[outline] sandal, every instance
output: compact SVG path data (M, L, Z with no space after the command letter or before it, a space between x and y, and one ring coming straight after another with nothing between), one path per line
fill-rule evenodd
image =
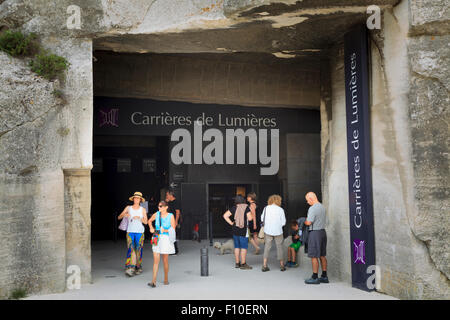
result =
M280 267L280 271L286 271L286 267L285 266L281 266L283 267Z
M166 281L165 280L164 285L169 285L169 283L170 282Z
M149 282L148 285L149 286L153 288L157 287L156 286L156 284L152 282Z
M133 277L135 274L134 269L130 268L127 268L125 272L126 276L131 277Z
M270 270L269 267L265 266L262 267L262 272L266 272Z

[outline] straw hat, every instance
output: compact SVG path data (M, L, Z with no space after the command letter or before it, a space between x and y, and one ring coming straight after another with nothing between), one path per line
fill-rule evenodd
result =
M142 193L140 192L135 192L134 195L129 198L130 201L133 201L133 198L136 197L140 198L142 202L145 202L145 200L142 196Z

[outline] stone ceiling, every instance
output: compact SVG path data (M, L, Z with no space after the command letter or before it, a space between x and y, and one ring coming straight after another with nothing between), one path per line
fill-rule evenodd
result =
M80 0L76 2L81 15L81 28L69 28L67 23L72 13L68 8L74 5L71 0L61 0L50 4L46 1L20 0L0 0L0 28L22 29L27 32L35 32L42 38L51 37L93 38L94 50L105 50L119 52L154 53L264 53L279 58L292 58L327 55L327 49L342 38L343 34L355 24L364 23L368 17L367 6L377 5L384 9L395 6L400 0L249 0L185 0L181 1L151 0Z
M225 10L227 19L214 19L206 21L196 21L186 25L167 28L161 31L146 33L142 32L142 27L130 30L125 34L104 34L94 39L94 50L109 50L117 52L162 53L264 53L279 58L297 58L326 56L328 48L341 39L344 34L353 26L359 23L365 23L368 16L366 11L369 4L377 4L384 8L396 4L399 0L369 1L358 1L342 0L338 1L310 0L302 1L286 1L294 4L280 3L265 4L249 8L233 7L233 1L229 1ZM241 4L246 1L234 1Z

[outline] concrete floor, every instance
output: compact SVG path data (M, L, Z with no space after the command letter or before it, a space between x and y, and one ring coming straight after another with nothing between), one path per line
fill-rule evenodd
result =
M242 270L234 268L234 259L232 254L218 255L218 250L209 247L209 243L203 239L202 243L190 241L179 241L180 252L179 256L170 256L169 286L163 285L162 261L159 269L157 288L149 288L147 284L151 279L153 258L150 244L146 242L144 249L143 262L144 271L141 275L130 278L126 277L123 271L123 266L125 261L126 247L125 241L111 242L94 242L92 246L92 284L85 284L78 290L69 290L60 294L54 294L31 296L27 299L190 299L200 299L204 300L217 299L221 300L226 299L268 300L285 299L301 300L310 299L395 299L392 297L375 292L369 293L353 288L348 284L330 279L330 284L306 285L303 281L311 275L311 265L303 263L297 268L288 268L286 272L281 272L275 257L277 251L273 247L269 263L270 271L265 273L261 272L262 262L262 255L257 256L250 254L247 260L254 270ZM200 277L200 248L206 245L209 249L209 277Z

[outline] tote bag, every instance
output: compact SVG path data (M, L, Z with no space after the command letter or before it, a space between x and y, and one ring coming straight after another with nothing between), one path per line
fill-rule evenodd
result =
M169 235L169 239L171 243L174 243L176 240L176 232L174 228L172 227L170 227L168 231Z
M128 225L128 218L126 217L124 217L118 227L120 230L127 231Z
M120 230L127 231L129 220L127 217L123 217L125 218L122 218L121 222L118 227Z

